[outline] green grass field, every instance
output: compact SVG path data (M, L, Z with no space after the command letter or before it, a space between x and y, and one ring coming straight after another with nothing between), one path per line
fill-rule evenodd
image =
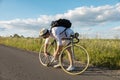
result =
M79 44L83 46L88 52L90 56L90 64L91 64L98 67L103 67L111 69L120 69L120 40L118 39L84 39L80 40ZM19 48L30 51L39 52L39 50L43 42L43 40L38 38L17 38L3 37L5 38L1 37L0 38L0 44L5 44L3 45L11 46Z

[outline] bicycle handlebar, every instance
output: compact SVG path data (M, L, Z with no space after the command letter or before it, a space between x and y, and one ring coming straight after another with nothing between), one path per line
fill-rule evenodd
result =
M74 43L78 43L79 42L79 38L77 37L79 37L79 33L75 33L74 35L71 35L71 37L76 39L78 41L74 41Z
M78 43L79 41L79 39L77 38L75 39L78 40L73 43Z
M76 39L77 41L72 42L74 43L78 43L79 41L79 37L78 39L79 35L80 34L76 33L72 35L71 34L70 38L61 38L64 40L71 40Z

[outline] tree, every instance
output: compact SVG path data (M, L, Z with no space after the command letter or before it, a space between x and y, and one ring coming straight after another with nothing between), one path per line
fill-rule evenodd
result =
M19 38L21 37L17 34L13 34L15 35L12 37Z

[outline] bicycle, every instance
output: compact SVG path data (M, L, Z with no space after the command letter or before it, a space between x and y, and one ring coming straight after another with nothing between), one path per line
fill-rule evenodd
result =
M78 38L79 34L77 33L76 32L73 36L72 34L70 38L62 38L65 40L70 40L70 44L64 47L59 56L59 62L61 66L62 70L69 74L74 75L78 75L83 73L88 68L89 64L89 55L86 49L80 45L76 44L79 43L79 39ZM49 52L49 56L46 57L44 54L43 49L44 51L43 47L44 49L44 45L42 46L39 52L39 59L40 63L44 66L51 66L57 63L51 63L52 56L53 54L51 53L54 53L56 47L55 42L56 41L54 41L50 43L47 50ZM66 54L69 54L65 51L69 48L71 48L72 52L71 56L72 54L72 56L74 67L75 65L75 70L71 71L68 71L66 70L70 64L68 59L68 55Z

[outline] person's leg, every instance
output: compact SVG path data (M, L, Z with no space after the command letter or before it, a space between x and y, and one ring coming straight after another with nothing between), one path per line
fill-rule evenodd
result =
M68 47L66 51L67 51L68 58L70 63L70 66L74 66L73 65L72 52L71 47ZM63 40L62 42L64 46L69 46L71 42L69 41L71 40Z
M55 51L53 55L54 59L58 59L61 52L63 46L62 45L58 45L56 50Z
M70 63L70 64L66 70L69 71L71 71L75 69L73 61L71 48L68 48L67 50L68 56Z
M74 66L73 65L72 52L70 46L68 49L67 47L67 52L70 63L70 66Z

